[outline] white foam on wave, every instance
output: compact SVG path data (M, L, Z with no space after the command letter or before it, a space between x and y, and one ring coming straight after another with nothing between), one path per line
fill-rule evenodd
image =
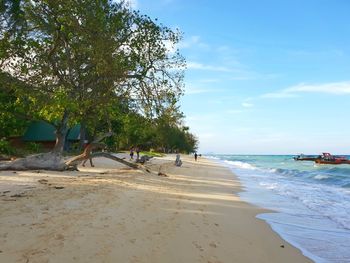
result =
M245 162L237 161L229 161L225 160L224 162L232 166L234 166L238 168L244 169L255 170L258 168L256 167L255 166Z
M272 173L274 173L278 172L278 169L276 168L268 168L267 170Z
M230 166L233 170L240 178L248 191L245 191L243 195L246 200L263 207L273 209L280 212L278 216L270 214L264 218L272 227L277 232L290 243L302 250L305 255L311 258L317 263L330 262L334 262L338 263L349 262L350 256L350 245L345 241L349 239L350 215L350 201L348 193L348 189L340 189L336 186L327 184L321 181L331 177L331 175L318 173L314 174L308 174L308 172L293 166L278 168L272 164L270 167L265 167L255 166L249 163L242 161L231 161L227 160L223 162ZM320 181L310 181L311 178ZM326 231L328 238L324 239Z
M219 160L221 159L215 156L207 155L205 157L209 159L218 160Z
M276 189L278 188L278 184L276 183L265 183L263 182L258 184L260 185L266 189L267 189L271 190Z
M319 180L327 179L331 177L330 176L322 174L319 174L315 176L312 178Z

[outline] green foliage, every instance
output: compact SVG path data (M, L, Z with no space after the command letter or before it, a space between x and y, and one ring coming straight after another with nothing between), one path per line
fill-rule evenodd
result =
M10 155L14 155L16 151L15 150L10 144L9 142L3 139L0 139L0 154Z
M33 142L28 142L30 143L26 143L26 148L29 152L34 153L38 153L42 151L42 147L41 144Z
M143 151L139 154L144 155L155 157L162 157L165 155L163 154L158 152L150 151Z
M82 123L91 137L113 129L115 135L106 141L110 149L128 148L132 145L139 145L143 148L180 149L187 152L195 149L197 141L182 125L183 114L178 110L177 103L182 93L185 62L177 50L170 51L168 46L174 47L181 40L181 33L157 23L147 16L126 8L124 4L117 1L101 0L74 1L70 0L49 0L43 1L21 0L12 1L6 0L0 3L0 22L2 26L0 30L0 86L4 90L0 95L0 136L20 135L29 120L38 119L45 120L55 125L58 141L62 144L69 125Z
M18 116L23 116L27 109L25 104L21 103L16 94L12 86L19 85L14 79L5 74L0 74L0 138L5 137L15 136L22 135L26 127L28 122L25 118L18 118Z

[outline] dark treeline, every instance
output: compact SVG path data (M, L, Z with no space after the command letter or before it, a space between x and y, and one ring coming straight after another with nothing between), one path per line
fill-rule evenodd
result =
M137 145L145 150L154 149L160 151L178 150L186 152L195 152L198 143L196 138L183 123L184 117L178 106L179 97L183 94L185 61L175 48L181 37L181 33L171 29L117 1L101 0L44 0L2 0L0 5L0 138L4 142L8 137L22 135L29 122L35 120L43 120L53 125L56 131L56 142L53 152L59 153L63 152L68 129L77 123L81 124L81 138L93 138L112 131L113 135L105 139L105 143L113 150L127 149Z

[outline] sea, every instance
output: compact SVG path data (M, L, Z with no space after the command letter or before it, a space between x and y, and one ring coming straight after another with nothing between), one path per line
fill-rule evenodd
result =
M318 263L330 262L341 263L350 262L350 164L334 165L317 165L311 161L295 161L291 155L225 155L211 154L206 156L229 167L239 178L243 186L243 191L239 194L243 200L261 207L271 209L273 213L259 214L257 217L265 221L285 240L301 250L303 254Z

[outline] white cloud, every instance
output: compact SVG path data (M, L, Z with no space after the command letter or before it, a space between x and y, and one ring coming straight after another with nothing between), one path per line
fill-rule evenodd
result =
M295 97L300 93L320 93L336 95L350 95L350 81L346 81L342 82L337 82L321 84L308 84L302 83L285 89L274 93L270 93L264 94L260 97L265 98L286 98Z
M240 50L237 50L225 45L217 47L208 45L202 42L200 36L192 36L184 41L178 44L178 48L191 48L195 50L195 52L203 51L206 52L210 52L210 56L214 51L217 56L217 62L214 64L206 64L201 62L193 61L187 61L187 69L217 72L231 73L231 80L241 80L264 79L275 79L281 76L276 74L263 73L259 73L252 70L248 67L241 63L238 56L241 52Z
M218 90L216 89L210 88L206 88L194 86L190 84L186 84L185 89L185 95L190 95L206 93L215 92Z
M329 50L305 50L292 50L287 53L293 57L299 57L303 58L314 59L314 58L319 59L320 57L324 58L325 57L343 57L345 54L343 50L337 49L333 49Z
M188 95L200 94L205 93L213 92L213 90L206 89L202 88L192 88L188 89L185 89L185 94Z
M329 94L341 95L350 94L350 81L346 81L348 82L340 82L330 83L315 85L308 85L303 83L296 86L291 87L285 90L285 91L289 93L306 92L326 93Z
M254 104L246 102L244 102L243 101L242 106L246 108L250 108L254 106Z
M187 63L187 67L188 69L205 70L210 71L227 72L232 72L232 70L230 68L219 66L206 65L201 63L195 62L189 62Z
M220 79L217 79L213 78L211 79L203 79L199 80L199 82L204 83L216 83L220 82Z
M179 44L179 48L189 48L198 43L199 43L199 41L200 37L198 36L191 36L190 38L180 42Z
M210 47L209 45L201 41L200 36L194 35L196 36L192 36L182 41L178 44L178 48L183 49L194 48L209 49Z
M172 42L168 40L164 40L163 42L166 49L169 54L174 54L176 52L177 48Z
M288 98L297 97L297 95L296 94L288 93L284 91L279 91L281 92L269 93L264 94L260 97L265 98L271 98L275 99L284 98Z

